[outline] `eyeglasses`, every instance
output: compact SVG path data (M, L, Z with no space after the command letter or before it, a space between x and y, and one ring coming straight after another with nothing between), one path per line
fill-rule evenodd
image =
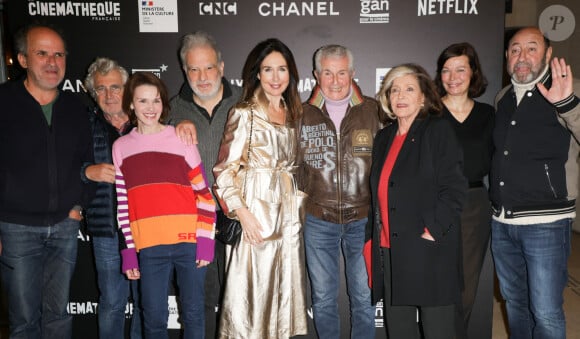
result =
M99 96L101 95L105 95L108 90L111 94L119 94L123 88L123 86L116 85L112 85L108 87L104 86L100 86L94 89L95 93Z

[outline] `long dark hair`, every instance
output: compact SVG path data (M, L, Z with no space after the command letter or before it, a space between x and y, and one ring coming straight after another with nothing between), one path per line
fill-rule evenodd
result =
M257 88L260 87L260 81L258 75L260 71L260 67L264 59L273 52L279 52L284 58L287 64L290 77L288 86L283 95L288 111L291 122L296 120L302 115L302 107L300 97L297 88L299 78L295 61L292 53L288 47L282 42L275 38L270 38L259 43L252 49L248 56L244 65L242 74L243 84L243 91L241 101L251 101Z

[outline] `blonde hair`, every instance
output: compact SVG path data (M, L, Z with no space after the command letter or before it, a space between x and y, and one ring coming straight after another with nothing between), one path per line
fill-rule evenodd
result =
M429 114L435 115L439 115L442 108L442 104L436 89L435 85L429 75L424 68L416 64L409 63L397 66L391 69L385 76L382 82L380 90L377 94L376 98L380 103L382 108L391 119L396 119L396 117L392 110L389 94L394 81L397 78L408 75L413 75L417 80L421 91L425 98L424 105L421 109L418 115L418 118L422 118Z

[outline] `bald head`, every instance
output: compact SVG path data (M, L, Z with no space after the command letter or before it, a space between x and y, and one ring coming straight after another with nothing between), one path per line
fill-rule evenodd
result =
M18 51L18 60L22 67L26 69L27 75L27 85L29 90L54 91L63 79L66 71L66 49L64 41L59 33L50 27L42 26L35 26L25 30L20 41L17 41Z
M549 40L547 40L539 29L535 27L528 27L518 30L510 40L506 51L507 67L507 71L514 81L521 84L526 84L535 81L542 73L551 58L552 53L552 49L549 45Z

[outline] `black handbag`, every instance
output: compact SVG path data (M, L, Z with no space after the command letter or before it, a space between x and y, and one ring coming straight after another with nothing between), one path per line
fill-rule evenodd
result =
M229 245L233 245L237 243L241 236L242 232L242 228L241 224L239 220L232 219L227 217L224 213L217 213L216 228L215 235L215 239L225 244ZM248 138L248 142L247 161L249 164L251 145L252 136L253 130L253 108L251 111L250 129L250 133ZM244 185L242 195L245 200L246 186L246 180L244 180ZM245 174L247 179L247 169Z
M240 237L242 232L242 228L240 222L236 220L228 218L224 213L217 213L217 219L215 237L218 241L228 245L234 245L238 241Z

